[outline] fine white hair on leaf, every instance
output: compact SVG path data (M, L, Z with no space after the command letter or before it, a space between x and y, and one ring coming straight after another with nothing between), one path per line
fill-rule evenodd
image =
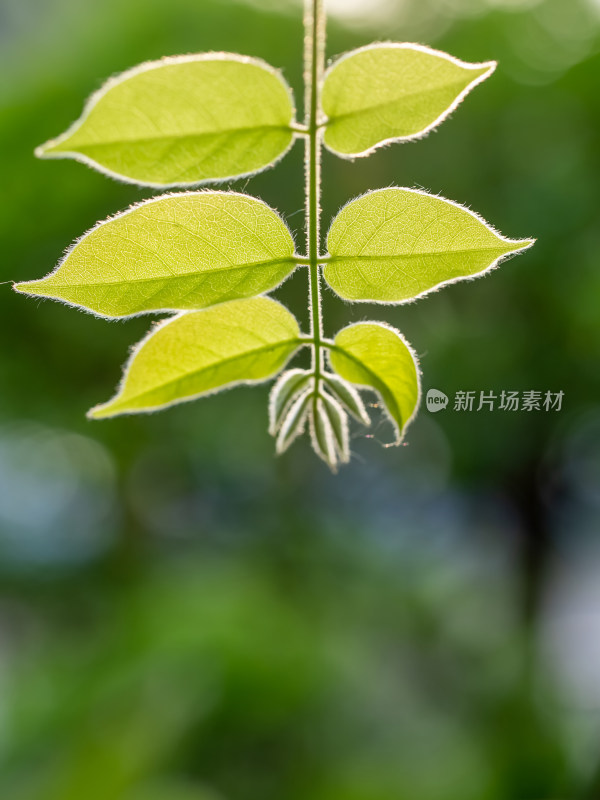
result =
M312 386L299 396L293 403L288 411L282 424L276 442L276 451L278 455L286 451L297 437L303 433L310 404L313 394Z
M329 390L336 398L339 403L348 410L357 421L368 427L371 423L370 419L358 391L347 381L332 373L324 373L322 377Z
M270 393L269 400L269 434L275 436L282 425L288 411L291 405L300 393L302 393L307 383L311 389L313 384L311 371L302 369L293 369L282 373L275 383Z
M340 403L326 392L322 390L320 396L322 403L322 411L327 417L329 421L333 435L335 447L341 463L347 463L350 459L349 434L348 418Z
M334 435L330 419L325 411L323 404L323 400L319 397L314 397L310 407L309 422L311 442L315 452L330 468L334 473L337 472L338 461Z

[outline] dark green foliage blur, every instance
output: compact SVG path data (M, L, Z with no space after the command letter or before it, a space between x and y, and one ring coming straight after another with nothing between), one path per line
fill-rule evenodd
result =
M440 129L421 142L390 147L354 164L325 155L324 220L349 199L371 188L395 184L420 187L467 204L511 238L537 236L537 246L484 279L452 286L406 307L348 306L325 293L326 334L374 314L400 328L421 357L424 390L434 387L450 396L449 407L434 415L424 405L402 448L381 447L392 438L383 419L368 433L356 431L353 463L334 478L302 441L278 459L266 431L267 387L243 388L151 416L90 423L84 411L111 396L129 347L149 329L151 318L110 323L51 302L36 302L11 292L11 282L42 277L68 245L97 221L152 193L118 184L74 162L35 161L33 148L63 130L79 115L84 99L113 73L162 55L219 49L259 56L284 69L302 108L302 28L300 7L287 2L212 0L0 0L0 604L0 798L14 800L599 800L600 778L600 6L596 0L332 0L328 56L377 39L421 41L473 62L497 58L501 66ZM232 185L261 197L286 215L302 249L302 155L300 143L276 169ZM456 391L565 391L561 412L453 411ZM300 269L276 294L306 324L306 273Z

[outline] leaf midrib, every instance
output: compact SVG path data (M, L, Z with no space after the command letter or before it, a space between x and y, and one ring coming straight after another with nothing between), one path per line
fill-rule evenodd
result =
M508 253L513 252L512 248L508 250L506 248L495 246L497 247L483 247L455 250L427 251L412 253L392 253L380 255L371 254L353 255L332 255L327 264L350 260L362 261L367 260L404 259L412 259L433 256L463 255L480 252L491 252Z
M150 396L156 392L178 383L182 380L186 380L191 378L216 367L249 357L267 353L280 348L285 348L302 344L302 342L297 336L292 339L284 340L237 355L221 359L201 368L179 376L173 379L160 384L153 388L135 395L123 403L110 404L107 408L117 409L124 406L127 407L133 402L137 402L144 397ZM203 391L196 393L199 395L218 387L211 387ZM244 381L244 378L240 378L239 381ZM237 381L231 381L232 384Z
M153 136L146 136L138 138L108 140L97 142L77 142L76 136L79 131L74 131L73 136L57 144L53 147L48 148L49 152L64 145L71 143L75 139L74 147L97 148L112 147L122 145L152 143L169 139L174 140L199 139L229 134L263 130L278 130L293 133L291 125L267 125L245 126L193 133L180 134L176 132L172 133L163 133Z
M239 265L235 265L213 268L202 271L180 273L175 275L171 274L144 278L136 278L113 281L82 283L60 284L49 283L47 287L56 289L93 288L111 286L118 286L161 281L166 282L175 281L181 278L200 277L210 275L221 272L233 272L241 270L272 266L279 264L293 265L297 262L291 256L290 258L274 259L270 260Z

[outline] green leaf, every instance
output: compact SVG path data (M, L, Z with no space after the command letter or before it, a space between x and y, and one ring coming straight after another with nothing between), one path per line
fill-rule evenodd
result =
M304 430L310 402L314 394L311 386L294 399L284 417L276 443L276 452L280 454L286 451L293 442Z
M311 442L315 452L330 468L333 472L337 471L338 456L335 441L335 437L330 418L325 409L322 398L318 397L314 401L311 408L310 421Z
M321 410L327 417L332 430L337 453L342 463L347 463L350 459L349 434L348 419L340 404L324 392L320 395L322 403Z
M89 99L79 120L62 135L36 149L36 155L43 157L72 157L119 179L152 186L186 185L247 175L265 168L283 155L291 145L294 134L291 126L295 113L290 90L279 73L261 60L225 53L211 53L168 58L143 64L110 80Z
M414 354L398 331L381 323L367 322L351 325L338 333L329 351L329 360L336 373L349 382L375 390L383 401L396 433L396 445L401 442L404 431L416 412L420 397L420 386L417 360Z
M134 351L125 369L123 381L117 394L110 402L91 409L89 416L99 418L155 410L211 393L235 384L260 382L278 373L301 344L297 322L287 309L271 298L260 298L233 301L205 311L183 313L156 326Z
M465 63L446 54L420 45L388 43L367 46L351 52L336 61L326 73L322 93L322 107L328 118L324 139L326 146L337 154L348 157L368 155L376 147L392 141L407 140L421 137L444 120L457 106L473 87L487 78L495 69L495 62L475 64Z
M311 379L313 373L307 370L296 369L287 371L281 375L271 391L269 405L269 433L274 436L282 425L289 407L296 398L304 389L306 385Z
M328 390L332 393L335 398L357 421L366 426L370 426L371 421L358 392L346 381L337 376L330 373L323 373L322 377Z
M197 309L234 299L254 296L273 289L294 270L294 244L289 230L275 211L261 201L245 195L223 192L189 192L155 198L141 203L127 211L99 224L78 241L53 273L41 280L17 284L15 288L24 293L57 299L112 317L129 316L153 311Z
M348 300L399 303L413 299L441 285L485 273L507 256L531 246L535 240L512 240L504 238L480 217L464 207L450 201L416 190L401 188L389 188L369 193L349 203L335 218L328 235L328 247L331 258L324 268L324 278L337 294Z

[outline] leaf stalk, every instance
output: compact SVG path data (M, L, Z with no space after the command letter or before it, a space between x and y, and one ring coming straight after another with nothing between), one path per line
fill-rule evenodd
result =
M309 302L311 321L312 355L312 366L315 382L315 392L318 396L323 365L323 354L322 341L323 335L319 259L321 199L321 137L319 112L321 83L324 70L325 38L325 16L323 0L305 0L305 123L308 133L305 143L306 203L306 228L309 274Z

